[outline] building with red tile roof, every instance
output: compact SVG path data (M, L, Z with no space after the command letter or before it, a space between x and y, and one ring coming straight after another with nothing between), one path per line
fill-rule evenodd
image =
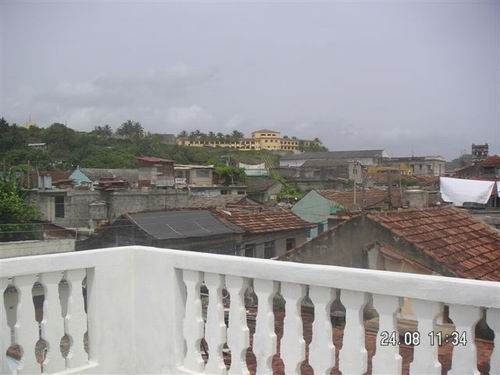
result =
M365 215L361 215L336 226L309 242L284 255L282 259L309 263L330 264L366 268L422 273L434 273L448 276L495 281L500 281L500 232L487 224L474 218L464 210L450 207L419 209L411 209L383 212L370 212Z
M244 230L242 242L242 255L269 258L282 255L287 251L303 244L307 241L309 231L314 225L302 219L289 210L278 208L268 208L261 206L247 206L245 207L229 207L215 210L218 217Z
M218 210L220 216L224 218L228 221L242 228L249 233L263 233L283 231L307 229L313 226L312 224L305 221L300 218L291 211L283 209L268 209L260 207L251 210L231 209Z
M359 189L356 193L356 203L355 205L354 191L317 190L317 192L325 198L335 203L340 206L346 211L357 211L361 209L381 209L389 207L389 193L387 190L375 189L367 189L364 191ZM393 208L402 207L401 195L398 190L391 190L391 204Z
M444 273L466 278L500 281L500 233L488 225L473 218L467 213L454 208L444 208L440 209L414 210L373 213L368 214L369 219L378 223L389 230L401 240L412 245L419 256L424 258L419 263L431 265L435 264Z

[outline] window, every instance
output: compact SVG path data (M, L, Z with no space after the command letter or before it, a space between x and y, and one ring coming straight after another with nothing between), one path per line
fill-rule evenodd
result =
M208 169L197 169L196 171L195 169L196 177L201 178L208 178L210 174Z
M318 223L318 234L320 234L324 232L324 223Z
M245 257L255 257L255 244L246 244L245 247Z
M226 195L230 194L230 191L228 190L221 190L220 194L222 195Z
M65 196L56 196L55 199L55 217L58 218L64 218L65 214L64 197Z
M269 258L273 258L275 255L275 242L273 241L269 241L264 243L264 258L269 259Z
M286 240L286 249L287 251L292 249L295 248L295 238L289 238L287 239Z

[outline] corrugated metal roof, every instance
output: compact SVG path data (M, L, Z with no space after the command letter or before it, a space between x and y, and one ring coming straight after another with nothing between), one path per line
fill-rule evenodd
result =
M160 240L165 239L176 239L194 237L202 237L214 235L237 233L242 233L241 229L234 227L230 227L216 218L208 210L171 210L167 211L146 212L129 214L130 219L146 232L153 237Z

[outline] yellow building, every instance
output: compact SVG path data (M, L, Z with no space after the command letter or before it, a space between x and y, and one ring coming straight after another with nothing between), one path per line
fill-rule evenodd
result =
M177 139L177 144L179 145L195 147L220 147L233 148L243 150L260 150L281 151L300 152L301 142L309 144L315 141L301 141L295 138L290 138L286 136L282 137L280 133L272 130L264 129L251 132L251 138L243 138L238 141L228 143L222 140L217 140L201 139L191 140L187 137Z

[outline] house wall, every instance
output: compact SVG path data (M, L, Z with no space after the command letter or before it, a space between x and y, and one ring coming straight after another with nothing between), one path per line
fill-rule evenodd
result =
M213 183L213 170L211 169L206 168L202 169L191 169L189 172L188 182L189 184L200 185L212 185ZM198 171L208 171L208 176L206 177L201 177L198 175Z
M60 190L37 192L30 192L29 199L39 210L43 219L64 227L72 228L91 227L106 221L111 222L124 213L132 213L144 211L184 207L188 207L198 202L201 197L193 196L188 192L169 189L151 189L146 191L136 190L130 190L110 192L83 190ZM55 218L55 199L57 195L64 196L65 212L64 218ZM220 189L214 191L214 196L220 196ZM232 191L236 195L238 190Z
M88 227L90 219L90 204L95 201L100 199L100 193L96 191L82 191L74 190L64 191L57 190L53 191L45 191L38 193L30 193L29 200L37 207L40 212L42 220L46 220L63 227L73 228L80 227ZM55 217L55 196L64 196L64 217Z
M431 269L436 273L446 276L454 276L437 264L426 258L408 242L395 235L389 230L363 215L340 224L336 227L322 234L298 248L294 251L282 257L282 259L296 262L317 264L332 265L361 268L368 268L368 263L367 250L376 242L388 245L397 251L403 256L416 262L426 266Z
M248 193L248 197L259 202L266 203L264 202L276 201L278 195L281 191L283 186L281 183L275 183L268 189L264 191L250 192Z
M241 240L241 234L225 234L223 235L218 235L202 237L196 237L183 239L167 240L153 240L153 246L163 248L167 248L200 252L205 252L219 254L234 255L238 255L238 249L240 248Z
M264 250L265 242L271 241L275 241L275 256L282 256L286 251L286 240L289 238L295 238L296 247L303 245L307 240L307 234L305 229L300 230L284 231L255 234L243 234L240 255L245 256L245 245L250 244L256 244L256 251L255 256L258 258L264 258Z
M292 212L298 216L302 219L311 223L321 223L328 222L328 217L336 212L336 206L330 201L322 196L318 193L313 190L308 193L292 207Z
M409 161L410 168L412 169L412 174L418 176L422 175L429 176L440 176L444 174L445 170L445 161L433 160L416 160L414 161Z
M0 259L16 257L22 256L37 255L68 252L75 250L75 239L60 239L62 240L27 241L0 242Z

